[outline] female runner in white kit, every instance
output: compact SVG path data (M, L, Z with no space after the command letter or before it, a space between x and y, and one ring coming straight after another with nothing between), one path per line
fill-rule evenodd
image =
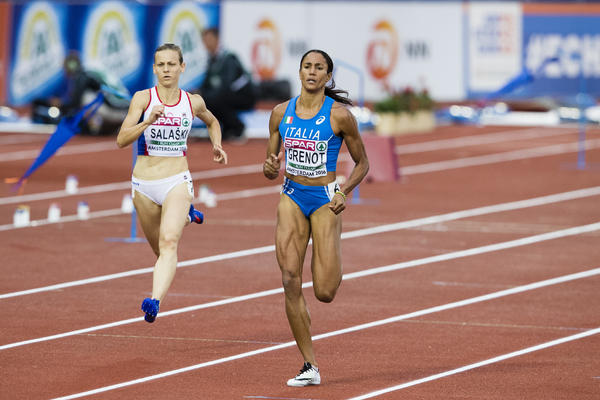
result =
M158 47L154 54L153 70L158 82L155 87L135 93L117 138L117 144L122 149L137 140L138 154L132 176L132 198L144 233L152 249L158 258L154 267L152 297L144 299L141 307L147 322L153 322L159 310L160 301L164 299L174 277L177 263L177 248L184 227L190 222L203 223L203 214L192 207L193 185L186 157L187 140L194 116L198 117L206 124L213 147L213 161L227 164L227 155L221 146L221 132L219 122L207 108L201 96L183 91L178 86L179 78L185 69L181 49L173 44L167 43Z

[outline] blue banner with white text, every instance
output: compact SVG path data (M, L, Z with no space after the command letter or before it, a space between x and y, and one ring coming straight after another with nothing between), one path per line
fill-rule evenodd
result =
M531 71L535 71L534 80L523 89L522 95L529 96L549 95L554 96L568 96L583 92L596 96L600 95L600 15L527 15L523 16L523 65ZM549 59L553 60L543 65L544 61Z
M179 1L145 5L139 2L121 1L101 1L70 4L61 2L33 1L14 4L10 48L10 62L6 85L8 103L13 106L25 105L38 98L61 97L66 90L66 80L63 68L63 60L72 50L79 54L84 68L101 73L110 82L121 83L132 93L149 87L155 84L152 68L154 50L162 43L169 42L177 44L182 48L186 70L181 78L180 86L189 91L198 87L203 77L206 61L206 52L202 44L200 32L206 27L219 26L219 5L215 3L202 4L192 1Z

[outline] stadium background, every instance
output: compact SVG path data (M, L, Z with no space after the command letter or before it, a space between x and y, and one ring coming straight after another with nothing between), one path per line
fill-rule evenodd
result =
M430 132L379 137L363 131L373 169L376 161L386 160L397 179L366 182L350 196L343 218L342 249L344 280L333 304L320 304L311 292L309 267L304 267L305 294L310 310L323 385L301 389L284 385L302 363L286 321L280 275L274 253L273 238L281 181L267 181L261 172L267 140L252 138L242 146L225 143L229 165L215 165L208 140L189 140L190 168L195 184L208 187L216 203L193 199L206 215L205 224L187 228L180 244L177 275L155 323L147 325L138 306L150 293L155 256L142 238L130 205L131 148L117 149L114 137L76 135L15 192L13 183L33 162L49 137L24 122L0 124L0 166L4 180L0 211L0 398L12 399L322 399L598 399L600 376L600 272L599 260L600 130L593 124L563 122L550 127L531 124L531 112L514 126L489 126L482 118L474 124L440 123ZM325 47L337 61L336 81L354 97L373 102L387 95L381 86L428 88L438 102L469 102L494 91L525 68L541 69L535 80L510 94L526 101L545 95L560 103L585 90L595 97L599 62L598 5L585 3L451 2L148 2L17 2L0 2L1 103L24 111L31 98L61 90L60 56L70 49L79 49L89 67L111 69L132 91L152 84L150 63L153 49L166 38L178 38L186 52L189 86L200 80L204 54L197 35L201 27L220 24L226 45L235 49L259 79L288 79L297 86L298 57L309 47ZM342 149L338 171L344 175L352 166L348 152Z
M348 89L356 100L361 95L368 103L385 97L384 82L397 89L410 86L416 89L427 89L436 101L458 101L482 96L495 90L526 68L536 71L548 57L558 56L557 60L545 65L532 83L511 95L523 98L543 96L566 97L582 91L597 93L600 86L600 5L591 3L460 2L349 1L308 1L134 2L121 1L97 2L1 2L0 52L2 72L0 103L10 106L23 106L35 98L59 93L64 83L62 59L70 49L79 50L87 68L99 69L118 77L132 92L152 85L151 58L154 49L163 42L174 42L182 46L187 68L181 82L183 89L194 89L202 80L206 54L200 39L200 30L205 27L220 26L224 45L236 52L257 80L287 79L292 85L292 93L298 92L297 67L299 57L308 49L318 47L330 52L339 65L336 75L338 86ZM360 87L359 79L364 79L364 88Z

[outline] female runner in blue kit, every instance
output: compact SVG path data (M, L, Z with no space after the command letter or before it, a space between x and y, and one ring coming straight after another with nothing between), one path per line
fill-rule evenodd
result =
M344 104L352 104L348 98L339 95L348 93L336 88L332 79L333 61L323 50L310 50L301 58L299 74L302 87L300 95L273 108L269 123L270 135L263 172L268 179L278 178L281 161L285 158L285 176L277 212L276 243L276 256L281 271L284 290L286 315L298 347L304 359L304 364L298 375L286 382L290 386L320 385L320 373L314 354L310 330L311 322L305 299L302 292L302 270L308 242L311 237L313 248L311 266L314 293L318 300L328 303L333 300L342 278L340 245L341 227L341 213L345 208L346 195L366 176L369 166L367 156L354 118ZM343 188L336 183L336 164L342 140L346 144L355 165ZM285 152L279 152L282 144Z
M154 267L152 297L144 299L141 307L147 322L153 322L159 310L160 301L164 299L174 277L177 263L177 250L184 226L191 222L202 223L204 216L191 205L193 197L193 184L186 157L188 135L195 115L206 123L213 148L213 161L227 164L227 155L221 146L221 133L219 122L207 108L201 96L187 93L179 88L179 78L185 69L181 50L177 45L166 43L157 48L154 54L153 70L158 82L155 87L135 93L117 138L117 145L122 148L137 140L138 154L132 176L132 196L139 220L147 240L158 258Z

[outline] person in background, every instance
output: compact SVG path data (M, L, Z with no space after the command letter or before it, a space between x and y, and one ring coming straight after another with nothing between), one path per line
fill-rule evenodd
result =
M110 88L112 93L103 92L104 100L95 114L88 120L82 120L80 127L81 133L94 135L109 134L114 134L127 114L129 91L118 79L105 73L83 67L79 54L75 51L69 51L63 62L63 69L66 80L66 89L60 97L53 97L49 99L37 99L32 102L32 118L34 122L47 123L58 123L62 117L69 117L74 115L90 102L106 87ZM60 112L50 112L51 107L56 108Z
M352 105L346 91L335 89L335 83L332 79L333 61L323 50L311 50L304 54L300 62L299 76L301 84L301 95L276 106L271 113L269 124L270 135L263 170L264 175L269 179L278 178L281 162L285 158L284 180L277 212L276 238L276 257L281 271L285 297L285 310L295 340L304 360L303 367L297 375L286 382L288 386L318 385L321 381L320 373L313 349L311 334L311 320L302 289L302 271L308 243L311 238L313 247L311 265L313 288L316 298L325 303L333 301L342 279L340 240L341 234L341 212L346 208L346 196L361 182L368 172L369 164L363 143L359 134L356 120L345 105ZM342 189L336 182L336 165L341 143L345 142L355 166ZM282 144L285 151L280 152Z
M220 122L222 126L223 140L229 140L238 141L243 140L245 126L237 114L241 111L251 110L256 102L256 91L250 75L244 68L235 54L222 48L219 38L219 30L213 27L202 30L202 41L208 53L208 62L205 77L199 89L200 95L204 98L206 105Z
M202 223L204 218L202 213L195 209L191 203L194 195L193 184L187 161L187 140L191 127L192 119L196 116L206 123L212 145L213 160L218 163L227 164L227 155L221 146L221 133L219 122L207 108L201 96L187 93L179 88L179 78L185 69L181 49L173 44L167 43L158 47L154 54L153 70L158 82L155 87L136 92L133 97L128 112L117 137L117 144L121 149L137 141L138 154L132 176L132 196L139 220L145 235L157 258L153 274L152 296L143 300L141 307L147 322L153 323L159 311L160 303L165 297L174 277L176 269L178 244L184 227L191 222Z

